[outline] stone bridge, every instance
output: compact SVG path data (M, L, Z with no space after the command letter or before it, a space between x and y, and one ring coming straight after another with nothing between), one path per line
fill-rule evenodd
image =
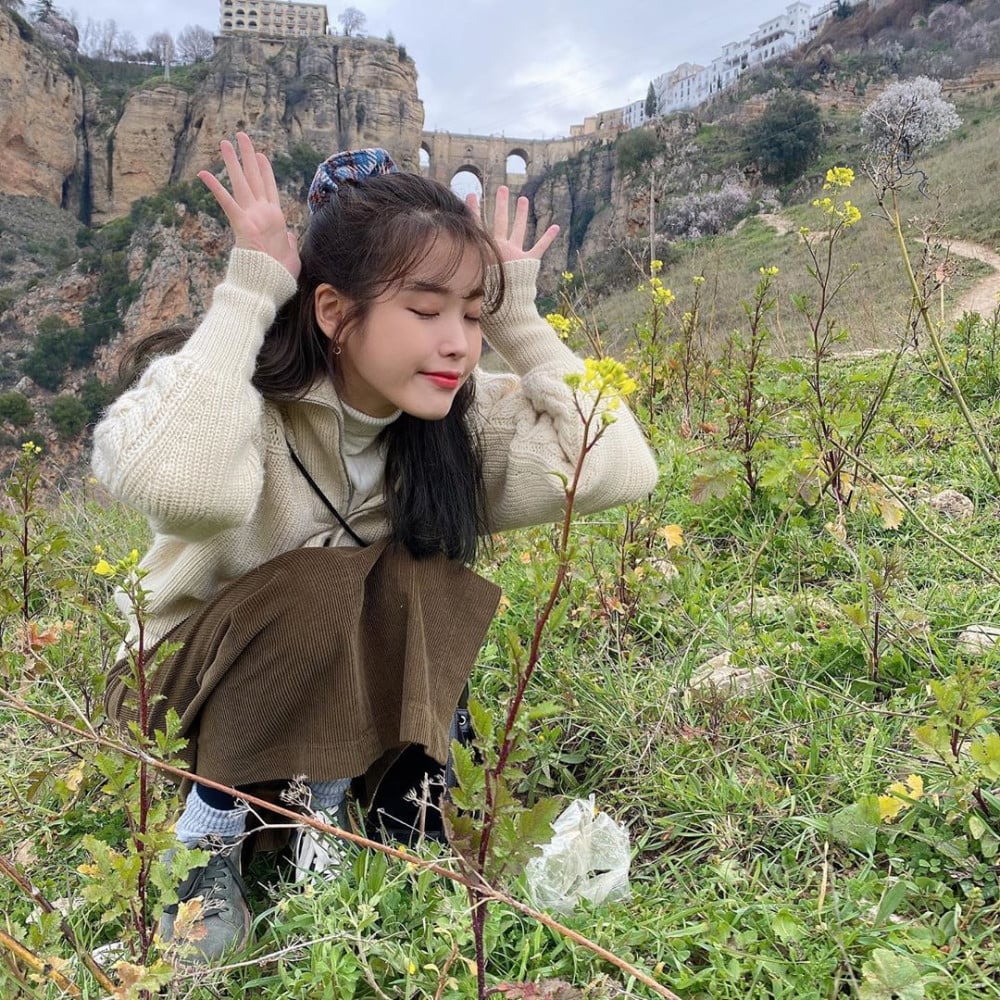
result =
M422 133L420 161L422 172L448 186L459 173L468 172L475 176L482 186L484 204L490 204L497 188L505 183L515 194L530 180L538 177L553 164L568 158L586 146L606 137L595 133L570 138L539 140L491 136L466 135L441 131L431 131ZM508 162L515 168L508 173Z

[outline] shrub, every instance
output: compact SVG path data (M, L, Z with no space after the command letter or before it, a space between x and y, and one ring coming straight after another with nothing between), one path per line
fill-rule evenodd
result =
M29 400L21 393L14 390L0 393L0 422L6 422L20 428L29 426L34 421L35 413Z
M79 397L87 412L88 423L95 423L101 416L104 410L117 396L114 387L103 382L95 376L91 376L84 383L80 391Z
M61 440L69 440L77 436L88 423L88 414L87 409L83 402L75 396L68 394L61 394L52 400L47 409L48 416Z
M307 194L318 164L325 158L307 143L298 143L286 154L277 154L272 159L272 168L278 185L296 184L298 197L304 198Z
M786 183L798 177L815 158L820 148L821 119L819 110L813 101L795 92L782 92L775 96L761 115L746 127L745 136L748 155L759 167L765 178Z
M71 329L68 324L59 317L49 316L39 322L35 339L31 350L22 364L22 371L41 387L53 391L57 389L76 349L77 342L82 336L82 331Z
M623 173L636 175L642 166L652 160L661 147L655 132L649 129L640 128L628 131L618 137L615 147L619 166Z

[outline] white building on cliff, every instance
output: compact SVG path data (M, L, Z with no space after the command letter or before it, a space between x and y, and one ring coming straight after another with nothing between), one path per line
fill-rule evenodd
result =
M220 0L220 34L225 35L252 33L267 38L277 38L325 35L329 26L327 9L324 4L293 2L286 0Z
M748 37L740 41L727 43L720 54L707 67L686 63L654 79L653 84L657 94L657 113L664 114L693 107L735 83L744 72L778 58L807 41L826 18L819 19L811 14L809 3L795 2L788 5L783 13L763 23ZM827 15L836 6L836 2L827 5Z

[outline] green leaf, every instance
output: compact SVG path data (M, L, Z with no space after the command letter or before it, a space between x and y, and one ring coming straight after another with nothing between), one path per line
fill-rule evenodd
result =
M494 735L494 720L488 709L481 703L474 699L469 699L468 707L474 732L478 741L484 744L488 744L496 742Z
M535 721L545 719L560 715L565 711L565 707L558 703L549 701L540 703L529 708L528 713L528 720Z
M992 780L1000 780L1000 734L991 731L985 738L972 742L969 747L970 756L979 765L984 776Z
M772 921L772 929L780 941L787 943L793 943L803 939L807 933L805 925L790 911L782 908L774 917Z
M878 797L874 795L866 795L856 802L840 809L830 818L830 836L838 842L855 850L870 853L874 850L879 823Z
M918 742L934 752L942 759L952 758L950 735L950 729L942 720L933 720L913 728L913 736Z
M540 799L530 808L521 813L517 821L517 833L523 843L533 848L529 856L539 853L541 846L552 838L552 825L560 810L561 803L559 799L554 798Z
M729 470L714 470L698 473L693 479L691 493L691 501L698 506L713 497L723 499L730 491L736 483L736 476Z
M886 949L875 949L870 960L863 965L864 979L859 989L859 999L864 1000L922 1000L925 996L925 988L928 978L909 957Z
M850 622L862 629L868 628L868 617L865 610L862 606L854 604L839 605L839 609Z
M884 925L896 911L901 903L905 900L911 890L911 883L900 880L895 882L885 890L879 903L874 922L876 927Z
M485 792L485 778L483 770L473 759L472 750L456 741L452 741L451 747L455 774L458 781L459 788L469 800L473 800ZM465 807L474 808L469 801Z

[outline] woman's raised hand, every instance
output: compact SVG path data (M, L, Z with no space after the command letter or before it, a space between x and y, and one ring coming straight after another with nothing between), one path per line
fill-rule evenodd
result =
M503 262L528 258L540 260L559 233L560 229L558 225L551 225L529 249L523 249L527 226L529 203L528 199L522 196L517 199L513 223L509 223L509 189L505 186L500 186L496 192L492 226L493 234ZM466 196L466 202L469 208L477 218L481 218L479 201L475 193Z
M200 171L198 176L214 196L225 214L233 230L236 247L261 251L271 256L288 270L297 280L301 266L295 235L288 229L280 203L277 186L269 160L264 154L256 152L248 135L241 132L236 135L239 153L230 141L222 141L220 148L232 188L232 194L210 171Z

